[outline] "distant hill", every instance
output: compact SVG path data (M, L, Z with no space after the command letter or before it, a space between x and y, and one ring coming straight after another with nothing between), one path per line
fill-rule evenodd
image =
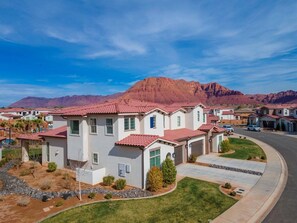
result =
M60 97L54 98L32 97L27 97L20 100L10 105L9 107L23 107L27 108L46 107L61 107L78 106L96 103L104 102L104 101L116 98L122 95L120 92L116 94L106 96L94 95L79 95Z
M230 105L251 104L266 104L297 103L297 92L290 90L277 93L265 94L252 94L246 95L239 91L229 89L215 82L204 84L194 81L176 80L163 77L154 77L150 78L147 78L138 82L125 92L106 96L83 95L65 96L66 97L52 98L27 97L10 105L10 107L52 107L61 106L65 107L70 106L76 106L103 102L107 100L119 98L128 99L132 99L167 104L178 102L201 102L210 105L226 104Z

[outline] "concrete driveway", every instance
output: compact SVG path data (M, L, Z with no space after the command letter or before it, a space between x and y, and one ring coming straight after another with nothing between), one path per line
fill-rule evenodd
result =
M224 184L224 183L228 182L232 184L232 186L239 187L243 189L245 189L246 192L250 190L257 182L260 178L261 176L254 175L245 173L226 170L214 168L192 164L187 163L185 164L181 164L177 166L177 171L178 175L190 177L220 184Z

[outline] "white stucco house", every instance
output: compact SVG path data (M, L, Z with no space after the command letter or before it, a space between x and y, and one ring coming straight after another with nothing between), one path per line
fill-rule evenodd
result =
M186 162L191 154L196 156L219 151L219 145L223 138L224 129L207 123L207 116L203 111L204 105L200 103L175 104L167 106L158 104L131 100L119 100L93 105L63 109L53 113L53 121L54 129L38 135L43 141L43 164L50 162L56 162L59 168L76 168L77 174L81 181L93 185L102 181L103 176L112 175L116 178L126 178L127 184L145 189L147 173L152 166L160 166L167 156L174 160L176 165Z

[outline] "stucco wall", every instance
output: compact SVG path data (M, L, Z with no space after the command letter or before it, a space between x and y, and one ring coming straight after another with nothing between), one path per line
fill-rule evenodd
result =
M160 113L156 111L155 111L151 113L146 115L142 120L144 128L144 133L142 134L148 134L155 135L164 136L163 118L163 114ZM150 128L150 117L153 117L151 116L156 116L156 127L154 128Z
M178 111L174 113L170 116L170 129L176 129L185 128L186 124L185 117L185 113L181 111ZM176 125L178 124L178 118L176 117L180 116L180 120L181 120L180 124L181 124L180 126Z
M45 137L45 142L43 142L42 147L42 163L45 164L47 163L47 154L46 150L47 146L47 142L49 143L50 161L50 162L54 162L57 164L58 168L64 168L67 164L67 143L66 139L55 138L49 137Z
M63 118L61 117L63 116L57 115L53 115L53 127L54 129L57 128L67 125L67 120Z
M120 115L122 116L118 116L118 139L120 140L130 135L131 134L141 134L140 127L140 117L138 116L132 116L135 117L135 130L125 130L124 127L124 121L125 117L133 117L131 116L124 116Z

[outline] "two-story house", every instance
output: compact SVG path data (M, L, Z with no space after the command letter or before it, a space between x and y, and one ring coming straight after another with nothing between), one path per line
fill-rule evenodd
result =
M128 184L142 188L146 188L146 174L152 166L159 166L169 156L177 165L186 161L191 154L196 156L206 154L210 152L218 152L220 143L223 139L223 130L213 125L207 125L206 116L203 112L204 105L200 103L182 104L175 104L168 106L131 100L122 100L87 106L76 107L55 111L53 116L55 129L38 135L43 138L43 163L56 162L60 168L68 167L77 169L77 177L83 182L94 185L102 181L103 176L112 175L118 178L125 178ZM62 127L63 122L68 124Z

